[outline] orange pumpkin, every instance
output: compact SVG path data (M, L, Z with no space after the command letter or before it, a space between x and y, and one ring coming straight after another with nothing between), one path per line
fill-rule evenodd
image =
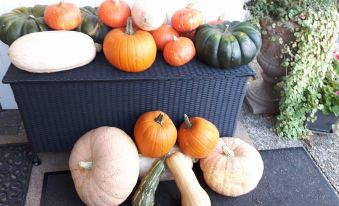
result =
M82 18L81 12L80 10L75 4L71 3L66 3L62 1L60 3L56 4L49 5L45 10L44 13L44 20L47 25L53 29L58 30L72 30L76 28L81 24Z
M168 116L168 115L160 111L150 111L152 112L147 112L141 115L138 119L135 125L134 130L134 135L135 141L140 153L144 155L144 156L156 158L164 155L169 152L174 145L177 139L177 131L175 126L172 121Z
M139 72L143 71L147 69L152 65L155 60L157 51L155 42L152 36L149 32L138 30L133 29L132 22L132 18L129 18L127 24L126 28L120 28L114 29L107 34L104 40L103 47L104 54L107 60L115 67L123 71L130 72Z
M167 63L171 65L176 67L181 66L187 63L195 57L196 51L193 43L189 38L183 37L178 37L174 36L172 41L168 42L165 47L163 53L164 58Z
M199 117L193 117L189 118L185 113L185 120L181 125L178 132L178 140L179 146L184 153L195 158L203 158L209 155L213 151L217 144L219 140L219 132L215 125L203 118Z
M192 8L194 4L190 3L186 8L176 11L173 15L171 21L172 19L172 25L174 29L175 29L179 32L189 32L195 30L196 28L204 23L204 19L203 14L202 12L196 9Z
M169 25L168 24L164 24L156 30L152 32L152 35L156 43L158 50L162 51L167 43L172 40L174 36L179 36L178 32Z
M98 9L98 15L101 21L106 25L112 28L122 27L126 26L127 20L130 15L131 15L131 11L128 5L125 1L121 0L104 0L100 5Z
M224 14L223 14L219 16L217 20L213 20L208 22L209 25L215 25L221 23L223 23L225 21L224 18Z

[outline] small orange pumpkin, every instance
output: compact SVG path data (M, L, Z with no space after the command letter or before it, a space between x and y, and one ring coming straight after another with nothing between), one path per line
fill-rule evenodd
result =
M156 30L152 32L152 35L156 43L158 50L162 51L167 43L172 40L174 36L179 36L178 32L169 25L168 24L164 24Z
M224 18L225 14L220 15L217 19L218 20L213 20L208 22L209 25L214 25L222 23L225 21Z
M81 23L82 19L82 15L80 10L76 5L72 3L68 3L61 1L60 3L56 4L49 5L45 10L44 13L44 20L47 25L53 29L58 30L72 30L78 27Z
M164 58L167 63L171 65L176 67L181 66L187 63L195 57L196 51L193 43L189 38L183 37L178 37L174 36L172 41L168 42L165 47L163 53Z
M115 67L123 71L128 72L141 72L146 70L152 65L155 60L157 51L155 42L152 36L149 32L138 30L133 29L131 16L128 20L126 28L120 28L114 29L107 34L104 40L103 47L104 54L107 60Z
M174 145L177 139L177 131L175 126L172 121L168 116L168 115L160 111L150 111L152 112L147 112L141 115L138 119L135 125L134 130L134 135L135 141L140 153L144 155L144 156L156 158L164 155L169 152Z
M190 3L186 8L176 11L173 15L171 21L172 19L172 26L179 32L190 32L196 29L196 28L204 23L204 19L203 14L202 12L198 10L193 8L194 4Z
M219 132L215 125L203 118L199 117L193 117L189 118L185 113L184 117L184 121L181 125L178 131L178 140L179 146L184 153L195 158L204 158L210 154L215 148L219 140Z
M98 15L101 21L106 25L112 28L122 27L126 26L127 20L130 15L131 15L131 11L128 5L125 1L121 0L104 0L100 5L98 9Z

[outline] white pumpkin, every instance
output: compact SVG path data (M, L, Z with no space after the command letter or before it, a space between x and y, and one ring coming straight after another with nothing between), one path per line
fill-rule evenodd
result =
M111 127L101 127L90 131L81 137L74 146L69 159L69 166L76 190L81 200L88 206L112 206L121 204L131 193L137 182L139 171L139 159L137 149L132 139L123 131L117 128Z
M159 159L157 158L152 158L146 157L141 154L139 154L139 163L140 167L139 174L139 179L143 178L152 166L154 162L155 161ZM174 179L172 175L169 170L165 170L163 174L161 175L160 180L161 181L173 180ZM186 165L187 165L192 168L194 160L192 158L185 155L185 157ZM171 150L170 153L181 151L178 146L179 145L175 145Z
M133 19L136 25L143 30L148 31L152 31L157 29L158 28L165 22L166 18L166 12L165 8L163 1L145 0L136 0L134 3L131 11Z
M80 32L72 31L48 31L46 32L38 32L25 35L13 42L9 49L9 56L10 60L17 68L34 73L45 73L56 72L76 68L90 63L96 57L96 48L93 39L87 35Z
M264 166L260 153L252 146L238 138L220 138L220 139L214 151L210 155L205 158L200 160L200 166L204 176L204 180L211 189L218 193L223 195L236 197L247 193L253 190L259 182L263 174Z

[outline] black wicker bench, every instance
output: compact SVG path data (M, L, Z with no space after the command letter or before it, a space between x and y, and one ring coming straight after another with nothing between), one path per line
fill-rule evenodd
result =
M124 73L114 68L105 60L103 55L99 54L93 62L83 67L68 71L49 74L35 74L22 71L11 65L2 82L11 84L18 105L29 140L35 152L48 152L69 151L80 136L89 130L99 126L108 125L121 128L131 135L133 134L133 127L138 116L147 111L154 110L161 110L167 113L177 126L182 122L184 112L191 116L200 116L206 118L215 124L223 136L232 136L236 126L236 122L246 91L246 83L248 77L255 74L248 65L232 69L220 69L212 68L195 59L180 68L174 68L165 63L160 52L156 61L150 69L142 73Z

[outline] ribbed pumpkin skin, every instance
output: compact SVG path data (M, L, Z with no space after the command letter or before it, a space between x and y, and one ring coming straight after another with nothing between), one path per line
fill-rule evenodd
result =
M155 42L152 36L149 32L138 30L133 34L127 34L125 28L118 28L109 32L106 36L104 40L103 49L106 59L114 66L119 69L126 72L141 72L146 70L152 65L155 60L157 50Z
M102 2L98 9L98 13L99 17L103 23L112 28L116 28L125 26L127 22L128 17L131 15L131 11L128 5L125 1L121 0L104 0L106 1Z
M44 13L44 18L47 25L52 28L56 30L72 30L76 28L80 25L82 20L81 16L81 12L79 8L74 4L73 3L59 2L61 3L49 5L46 9Z
M121 204L131 193L137 182L139 171L139 159L137 149L132 139L123 131L117 128L111 127L101 127L90 131L85 134L77 141L72 150L69 161L69 166L76 190L81 200L87 205L92 206L96 205L101 206L113 206ZM92 165L91 168L87 169L80 167L79 161L91 161Z
M198 58L202 61L212 66L222 68L228 68L235 67L247 64L253 60L261 47L261 37L260 32L256 30L253 26L246 22L242 22L236 21L230 22L226 21L222 24L210 25L206 24L199 27L195 36L195 44Z
M165 24L164 24L156 30L152 32L152 35L156 43L157 47L158 50L163 51L164 48L166 44L172 40L174 36L179 36L179 33L169 25Z
M173 14L172 19L171 18L173 28L179 32L190 32L194 30L204 23L204 18L202 12L193 8L190 7L194 6L190 4L185 8L177 11Z
M160 157L164 155L169 152L176 142L177 138L177 132L176 128L174 124L167 114L163 113L163 117L162 124L156 122L156 120L162 112L160 111L154 111L150 112L147 112L141 115L138 119L135 125L134 130L134 137L135 141L140 153L147 157L154 157L152 158Z
M191 117L189 119L192 126L191 128L188 128L185 122L180 125L178 132L178 142L179 146L184 153L195 158L203 158L210 154L214 149L218 142L219 138L219 132L217 128L212 123L207 120L203 118L197 117Z
M263 174L264 166L260 153L253 147L240 139L226 137L228 138L220 138L219 142L215 150L207 157L200 160L200 166L204 176L205 181L211 189L220 194L227 196L239 196L247 193L253 190L259 182ZM234 156L228 156L224 153L222 148L225 144L234 154Z
M165 61L169 64L176 67L181 66L189 62L194 57L196 53L195 48L193 43L189 38L185 37L179 37L175 40L173 40L167 43L164 49L163 54Z
M162 157L162 158L154 162L154 163L150 169L140 182L140 183L136 192L134 193L132 201L132 206L149 206L154 205L155 197L155 192L157 188L160 181L160 178L164 171L165 171L166 167L165 163L166 157Z
M84 33L90 36L94 41L95 42L101 44L103 43L104 38L109 31L110 29L105 25L103 23L99 18L97 14L97 9L89 6L85 6L85 7L80 8L82 15L82 22L78 28L77 27L77 31Z
M4 14L0 16L0 40L9 46L17 39L22 36L29 33L46 31L51 29L45 24L43 16L46 6L42 5L37 5L33 7L22 7L15 9L8 13Z

